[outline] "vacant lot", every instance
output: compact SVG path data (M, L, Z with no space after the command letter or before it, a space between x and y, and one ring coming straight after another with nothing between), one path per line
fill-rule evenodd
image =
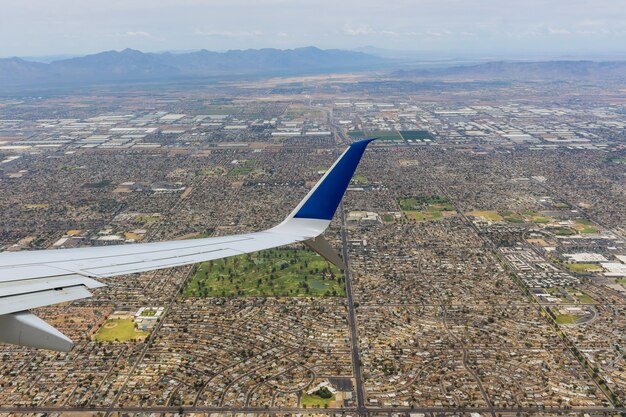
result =
M496 212L494 211L473 211L475 212L470 212L466 214L476 217L480 217L490 221L502 221L503 217Z

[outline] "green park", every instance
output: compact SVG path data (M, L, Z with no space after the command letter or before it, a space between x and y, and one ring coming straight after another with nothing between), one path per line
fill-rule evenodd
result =
M247 254L208 262L200 264L184 291L186 297L235 297L239 296L280 297L292 297L345 296L344 276L340 270L312 251L305 249L272 249L251 254Z
M94 341L118 342L139 340L144 339L149 333L147 332L137 331L132 318L116 318L107 320L99 329L93 337Z
M444 197L432 195L430 196L422 196L402 198L397 201L401 209L407 218L418 221L422 221L438 219L451 215L455 213L453 205Z

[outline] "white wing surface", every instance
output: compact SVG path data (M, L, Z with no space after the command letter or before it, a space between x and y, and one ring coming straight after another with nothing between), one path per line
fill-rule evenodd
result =
M341 260L321 235L328 226L336 210L366 147L373 138L352 143L302 201L282 223L268 230L246 234L199 239L98 247L0 253L0 342L54 350L69 351L73 345L71 340L54 328L28 311L33 308L90 297L89 289L104 286L96 279L203 262L278 247L302 241L331 262L342 267Z

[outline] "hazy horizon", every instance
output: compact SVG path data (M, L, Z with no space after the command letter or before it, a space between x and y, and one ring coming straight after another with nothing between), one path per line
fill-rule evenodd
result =
M500 57L626 56L626 9L617 1L593 2L589 0L517 1L476 0L470 3L456 0L430 0L381 2L372 0L333 2L326 0L309 1L263 0L252 2L241 0L214 0L209 3L197 0L139 0L134 2L97 0L88 4L67 0L49 2L42 0L28 0L5 6L0 17L0 34L5 41L0 44L0 56L38 57L59 55L72 56L129 48L148 52L179 51L203 49L214 50L274 48L285 49L313 45L323 49L358 49L366 46L398 51L409 51L439 57L486 56Z

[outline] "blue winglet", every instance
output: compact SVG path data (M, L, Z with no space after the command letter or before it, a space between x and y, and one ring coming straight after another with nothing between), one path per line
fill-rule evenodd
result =
M360 160L368 144L376 138L362 140L352 143L344 154L335 164L302 206L293 217L301 218L331 220L346 190Z

